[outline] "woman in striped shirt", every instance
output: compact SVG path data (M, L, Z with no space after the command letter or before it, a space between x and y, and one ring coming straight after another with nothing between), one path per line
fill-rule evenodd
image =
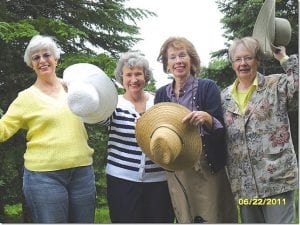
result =
M130 51L122 55L115 70L115 76L118 82L122 84L125 90L124 94L118 96L118 104L116 109L108 120L101 123L109 126L109 130L108 153L106 171L107 177L107 195L110 214L111 222L116 223L172 223L174 220L174 215L169 194L165 171L160 167L149 159L142 151L138 145L135 136L135 128L136 122L140 115L153 105L154 96L148 92L143 91L145 86L152 76L152 72L149 68L149 63L142 54L136 51Z

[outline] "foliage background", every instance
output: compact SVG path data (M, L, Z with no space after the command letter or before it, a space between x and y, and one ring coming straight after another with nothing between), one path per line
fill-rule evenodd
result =
M37 33L54 36L61 47L63 53L56 73L61 76L65 68L73 63L84 62L95 64L104 70L108 76L113 77L113 72L120 53L129 50L138 40L139 29L135 22L157 15L145 9L129 8L124 6L127 0L54 0L50 1L30 0L0 0L0 9L0 117L6 111L9 105L16 97L18 92L32 85L35 80L35 75L32 70L27 67L23 61L23 55L30 38ZM32 222L25 206L21 189L22 183L23 154L26 148L25 137L26 132L22 130L7 141L0 144L0 222ZM264 0L216 0L218 8L223 14L222 22L226 40L225 47L229 46L231 40L245 36L251 36L256 17ZM105 127L86 125L89 135L90 144L95 150L94 159L97 187L97 223L110 222L107 218L107 209L103 214L98 209L106 209L106 187L104 170L106 155L107 132ZM227 58L227 49L221 49L212 54L211 61L207 68L203 68L199 76L215 80L221 89L232 83L236 77ZM287 54L298 54L298 0L276 0L276 16L286 18L290 21L292 28L292 39L287 49ZM290 116L292 131L292 135L296 151L298 154L298 104L291 104ZM272 59L266 59L259 68L260 72L267 74L282 71L278 62ZM155 91L154 80L146 89ZM8 214L13 215L10 219ZM298 103L298 98L294 100Z

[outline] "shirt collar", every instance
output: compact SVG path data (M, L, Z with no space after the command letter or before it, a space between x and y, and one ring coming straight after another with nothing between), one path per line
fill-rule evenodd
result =
M231 91L231 94L233 94L237 92L237 86L239 83L238 79L236 79L233 84ZM256 76L250 88L249 87L249 91L251 89L256 89L258 85L258 80L257 76Z

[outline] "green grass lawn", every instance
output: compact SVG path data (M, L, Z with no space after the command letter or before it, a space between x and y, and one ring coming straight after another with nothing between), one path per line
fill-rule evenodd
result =
M100 208L97 208L95 214L95 223L111 223L109 215L109 211L108 207L104 207Z
M21 204L16 204L14 205L10 205L5 207L5 221L0 221L0 222L7 223L22 223L22 219L21 217L22 213L22 209ZM107 206L99 208L97 208L95 214L95 223L106 223L106 224L111 222L109 216L109 211ZM299 198L299 193L298 189L295 193L296 211L295 220L295 224L299 224L299 203L298 196ZM239 218L238 223L241 223L240 219L240 215ZM238 214L239 216L239 212L238 210Z
M17 204L13 205L10 205L5 207L5 221L0 221L1 224L1 222L8 223L22 223L22 217L21 219L22 213L22 208L21 204ZM108 207L100 207L102 208L97 208L95 212L95 223L110 223L109 212Z

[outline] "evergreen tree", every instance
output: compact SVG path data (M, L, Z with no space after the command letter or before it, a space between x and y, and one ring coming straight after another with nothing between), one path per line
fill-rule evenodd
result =
M9 105L16 97L18 92L30 86L35 80L35 74L23 61L24 51L31 37L37 34L54 36L63 51L57 71L60 77L64 69L68 66L75 63L84 62L95 64L105 71L109 76L113 75L118 53L128 51L138 40L139 29L135 22L155 15L155 13L137 8L130 8L125 6L125 0L0 0L0 94L1 98L0 105L0 112L6 112ZM9 140L0 144L0 222L4 222L4 204L10 204L24 202L21 189L22 185L22 177L23 155L26 147L25 140L25 132L20 131ZM94 160L96 167L96 175L98 196L103 196L105 185L100 178L103 174L107 137L105 128L87 125L90 145L95 149ZM22 222L30 222L23 204L24 217Z

